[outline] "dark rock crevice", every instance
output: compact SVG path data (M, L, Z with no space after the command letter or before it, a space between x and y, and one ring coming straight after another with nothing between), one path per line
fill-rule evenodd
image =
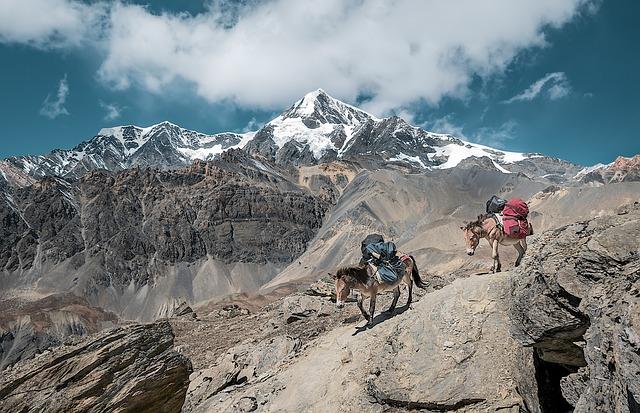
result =
M465 407L479 404L486 400L482 398L464 398L454 402L445 403L443 402L421 401L403 400L390 397L378 388L373 380L369 380L367 384L367 393L373 403L377 403L381 405L413 411L414 410L424 410L440 412L445 412L456 411Z
M535 372L535 377L538 389L538 397L541 413L573 412L573 406L565 398L561 386L561 380L568 375L577 371L576 367L544 361L539 355L537 351L533 351L533 356Z

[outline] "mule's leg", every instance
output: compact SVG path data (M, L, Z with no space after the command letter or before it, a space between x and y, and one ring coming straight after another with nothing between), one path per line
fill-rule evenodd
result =
M369 314L370 318L369 317L368 323L370 326L374 323L373 322L375 311L376 300L377 292L376 294L372 294L372 296L370 298Z
M368 323L369 319L369 316L365 310L363 306L363 301L364 299L362 294L360 292L357 297L357 304L359 309L366 320Z
M391 305L387 311L387 312L392 313L393 313L396 307L397 302L400 296L400 288L399 286L395 288L393 292L394 296Z
M519 241L518 243L514 244L515 249L518 251L518 256L515 262L515 267L518 267L520 264L523 257L525 253L525 250Z
M498 240L497 239L493 241L492 248L492 256L494 261L493 270L494 273L502 271L501 270L501 263L500 263L498 250L499 244Z
M406 306L408 310L412 302L412 297L413 281L411 278L408 283L408 297Z

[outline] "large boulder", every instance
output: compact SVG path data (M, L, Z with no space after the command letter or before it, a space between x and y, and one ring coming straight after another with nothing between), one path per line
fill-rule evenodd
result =
M172 349L174 336L170 325L167 321L144 325L133 325L103 332L78 345L61 347L43 354L30 361L19 363L4 371L0 379L0 411L87 412L91 411L116 412L179 412L184 402L192 368L189 360Z
M540 402L549 409L565 402L574 407L576 412L640 412L640 209L637 204L621 209L618 215L604 216L543 233L531 247L522 267L517 270L514 278L512 307L513 333L522 344L535 347L539 378L544 377L543 391L547 399ZM564 400L550 395L561 395Z

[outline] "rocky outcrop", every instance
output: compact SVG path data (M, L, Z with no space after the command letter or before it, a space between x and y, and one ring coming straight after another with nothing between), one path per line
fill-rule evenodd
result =
M191 385L186 406L193 412L284 411L366 411L374 412L415 410L473 412L497 411L506 412L539 412L531 349L524 348L511 337L508 330L508 302L511 278L509 272L495 275L460 279L438 291L427 294L410 309L400 307L397 315L379 314L373 329L359 328L361 318L357 316L344 321L347 326L339 326L297 349L291 338L281 335L253 344L248 351L244 345L231 349L202 371ZM316 319L331 318L336 311L324 294L315 293L325 288L313 288L313 295L287 297L279 305L285 325L309 329ZM357 311L354 304L345 310Z
M543 233L529 250L523 266L517 270L514 278L512 315L514 336L524 345L534 347L543 404L548 412L565 402L574 407L576 412L637 412L640 405L640 296L640 208L637 203L621 210L619 215L604 216Z
M95 333L105 328L112 327L117 321L116 315L91 306L83 298L68 294L54 294L38 299L28 299L16 297L0 301L0 370L12 365L19 361L29 359L49 348L79 340L83 336Z
M103 332L78 345L61 347L45 353L31 361L21 363L5 371L0 378L0 411L86 412L93 411L180 412L189 382L189 375L192 369L189 360L172 350L173 334L170 326L166 321L153 324L129 326Z

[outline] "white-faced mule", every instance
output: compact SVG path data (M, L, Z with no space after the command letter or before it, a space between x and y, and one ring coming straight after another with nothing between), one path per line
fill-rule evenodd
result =
M387 311L393 313L400 295L400 285L403 281L408 287L408 291L407 310L412 302L412 291L414 282L420 288L424 289L429 285L421 279L414 257L405 255L400 258L405 264L405 272L403 276L398 278L397 282L391 283L379 282L374 275L375 269L367 264L340 268L335 274L328 273L335 279L336 299L336 304L338 308L342 308L346 300L353 290L360 292L357 296L357 304L362 314L367 321L369 326L372 326L375 312L376 298L378 293L385 291L393 290L393 300L390 307ZM370 298L369 313L366 312L363 306L364 297Z
M492 257L494 261L492 269L492 272L501 272L501 264L498 249L499 245L508 246L512 246L518 251L518 256L515 262L515 267L519 266L527 248L526 238L517 238L507 236L502 228L491 215L479 215L476 221L469 222L465 226L459 227L463 230L467 253L470 256L474 255L475 251L479 244L481 238L485 238L488 242L492 249ZM533 228L529 222L529 228L528 235L533 235Z

